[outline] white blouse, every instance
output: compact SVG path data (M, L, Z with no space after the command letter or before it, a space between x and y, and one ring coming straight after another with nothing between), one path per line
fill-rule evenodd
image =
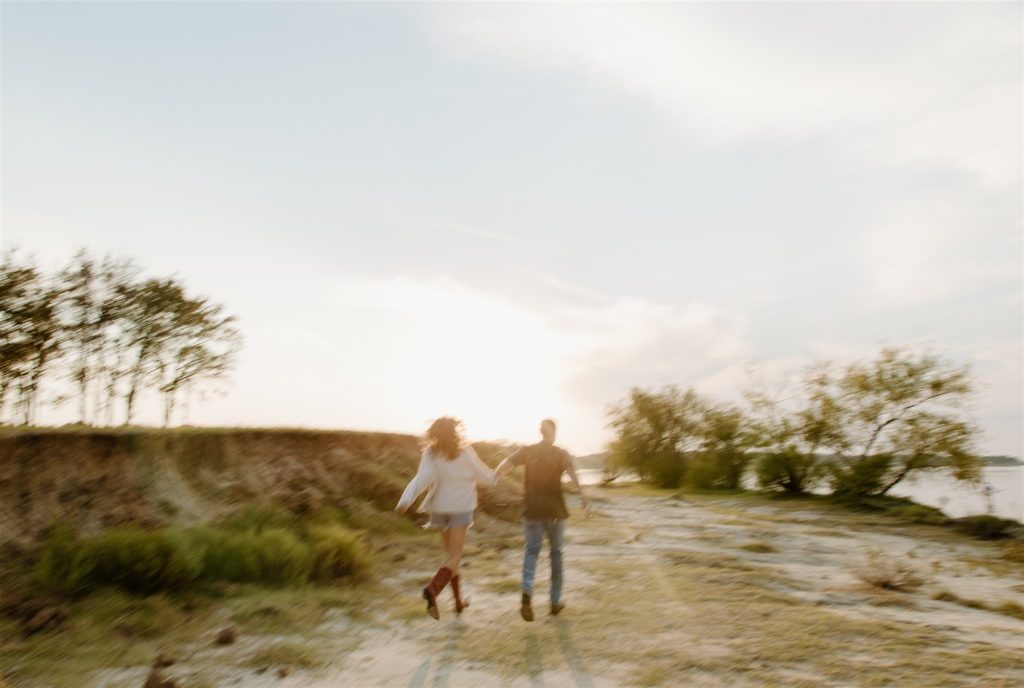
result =
M434 457L429 449L423 452L416 475L406 488L398 503L399 508L408 508L425 489L432 488L418 510L421 512L454 513L473 511L477 506L476 483L493 485L497 482L494 473L489 467L485 465L470 446L466 446L456 458L449 460L443 456Z

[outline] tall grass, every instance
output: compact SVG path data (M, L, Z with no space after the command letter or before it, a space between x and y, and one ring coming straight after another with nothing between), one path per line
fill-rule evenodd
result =
M257 583L273 586L288 586L313 581L327 581L359 575L369 568L369 558L357 533L338 523L304 526L266 512L251 511L238 516L219 526L171 527L155 530L132 528L107 531L92 537L76 538L66 525L53 529L34 568L34 580L43 589L70 595L79 595L101 587L113 587L137 594L183 591L218 581Z

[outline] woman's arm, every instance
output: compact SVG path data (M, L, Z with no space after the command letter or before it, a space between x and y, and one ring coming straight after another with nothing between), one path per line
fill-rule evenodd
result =
M494 471L485 464L482 461L471 446L467 445L465 449L470 459L475 472L478 483L484 483L492 486L496 484L497 479Z
M406 511L422 492L428 488L436 479L436 475L432 459L430 458L429 453L425 451L422 456L416 476L409 483L403 493L396 507L396 510L402 512Z

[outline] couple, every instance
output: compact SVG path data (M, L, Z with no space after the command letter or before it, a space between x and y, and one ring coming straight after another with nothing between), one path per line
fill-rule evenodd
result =
M565 607L561 602L562 574L562 550L565 520L568 516L562 492L561 477L566 471L579 491L585 514L589 512L589 507L568 452L554 445L556 428L554 420L546 419L539 426L543 441L520 449L507 458L493 471L482 462L472 448L460 435L460 421L446 417L435 420L427 432L426 444L417 473L400 498L396 511L405 512L425 489L432 488L419 510L429 514L428 527L439 528L446 554L441 566L423 592L429 616L438 619L437 597L450 581L457 614L467 607L469 602L461 597L459 566L467 529L471 526L477 502L476 484L494 485L503 474L518 466L525 466L525 541L522 581L521 615L527 622L534 619L531 601L534 576L543 537L546 532L550 546L551 567L550 612L555 616Z

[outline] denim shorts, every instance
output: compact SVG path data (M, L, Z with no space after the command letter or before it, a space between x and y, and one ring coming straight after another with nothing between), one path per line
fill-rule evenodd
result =
M438 512L430 512L427 527L433 527L445 530L452 527L471 526L473 523L473 511L467 511L465 512L448 513Z

